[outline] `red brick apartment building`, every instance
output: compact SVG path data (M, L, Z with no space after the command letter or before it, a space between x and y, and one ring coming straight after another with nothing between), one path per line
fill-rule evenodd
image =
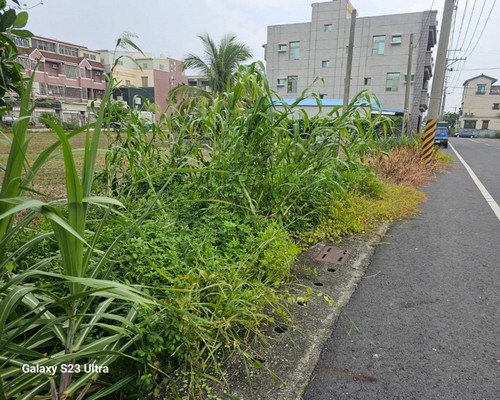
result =
M34 36L30 38L14 38L20 52L18 60L24 67L26 76L31 76L35 71L33 93L36 108L33 117L33 122L38 123L38 118L41 112L46 111L54 112L60 117L61 121L81 125L85 123L90 111L92 101L97 101L103 97L106 86L104 75L104 67L101 63L99 53L82 46L38 36Z

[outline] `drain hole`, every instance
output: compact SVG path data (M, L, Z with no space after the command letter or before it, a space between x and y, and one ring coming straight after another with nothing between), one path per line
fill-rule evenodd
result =
M319 287L323 286L323 283L319 282L315 282L314 284L315 286L319 286Z
M344 255L347 254L348 250L344 250L343 253Z
M336 269L334 268L328 268L328 271L331 272L336 272Z
M287 331L287 327L283 326L276 326L274 329L276 333L282 334L286 332Z
M305 306L307 305L307 301L299 300L298 302L297 300L297 305L301 306Z
M341 262L344 257L343 256L339 258L338 261L339 262Z
M329 247L327 251L328 252L330 252L332 249L332 247Z
M323 260L325 258L327 254L325 253L322 257Z

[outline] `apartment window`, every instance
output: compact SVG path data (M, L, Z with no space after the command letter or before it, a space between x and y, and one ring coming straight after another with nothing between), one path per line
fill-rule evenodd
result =
M45 83L40 82L39 87L39 94L41 95L45 95L47 94L47 90L46 85Z
M148 78L147 76L143 76L141 77L142 87L148 87Z
M118 60L117 63L117 65L121 66L125 65L124 64L123 60Z
M73 47L63 45L59 45L59 53L65 55L76 57L78 57L78 49Z
M487 130L488 130L489 120L482 120L482 128L480 129Z
M142 66L143 69L147 69L148 67L148 63L143 63Z
M287 44L278 44L278 52L286 52L287 50L287 46L288 48Z
M65 88L64 86L54 85L49 84L48 87L48 94L54 96L63 97L65 93Z
M500 108L500 103L493 103L493 105L492 109L495 110L499 110Z
M56 47L55 43L49 42L43 40L35 39L31 39L32 43L32 47L35 47L39 49L40 50L55 52L56 51Z
M333 24L324 24L324 32L332 32L333 30Z
M290 60L299 60L300 56L300 41L296 41L294 42L290 42Z
M464 129L476 129L476 126L477 120L465 120L464 123Z
M477 87L476 94L479 95L484 95L486 92L486 84L478 84Z
M64 64L62 70L62 74L66 75L66 77L72 79L76 79L80 77L81 75L81 71L80 67L71 65Z
M159 69L161 70L165 70L165 65L163 64L159 64Z
M125 82L126 86L130 86L131 85L131 81L130 80L126 80Z
M398 92L399 84L400 73L398 72L391 72L386 74L386 92Z
M298 76L288 76L287 79L287 93L297 93L298 89Z
M278 78L277 81L277 86L280 87L284 87L286 85L287 79L288 78Z
M385 35L380 35L376 36L373 36L372 49L372 55L382 55L384 54L385 46Z
M397 44L401 44L402 42L402 35L400 34L395 34L397 35L392 35L391 42L391 44L395 45Z
M87 53L83 53L83 57L87 59L96 60L96 55L91 54ZM103 60L100 61L103 62Z
M366 86L370 86L372 82L372 78L370 77L365 77L364 80L364 85Z
M331 63L330 60L323 60L322 63L322 68L326 68L330 67Z
M17 37L13 37L12 39L16 45L16 46L21 47L29 47L29 41L27 38L23 38L19 37L15 36Z
M81 88L73 87L66 87L65 90L65 97L79 99L81 96Z
M413 74L411 74L411 83L414 83L415 75ZM404 77L404 82L406 85L407 81L407 74L405 74Z
M30 71L34 70L35 66L35 61L25 57L21 57L19 55L16 59L16 62L22 65L25 70Z

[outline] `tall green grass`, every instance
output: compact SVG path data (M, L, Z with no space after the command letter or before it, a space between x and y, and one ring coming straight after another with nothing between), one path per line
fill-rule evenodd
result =
M31 110L31 79L21 90L21 110L19 120L14 123L12 143L0 195L0 235L2 255L0 266L0 398L32 399L42 395L52 399L80 398L99 399L107 396L133 380L135 375L124 375L112 381L106 374L85 371L85 365L96 365L102 369L108 369L118 358L127 356L126 352L137 340L138 336L134 326L140 304L152 304L139 291L127 285L105 279L109 274L109 256L114 244L102 251L98 250L99 240L108 216L123 205L117 200L107 197L92 196L92 189L104 108L102 107L95 123L69 133L53 122L45 121L53 130L55 142L44 151L31 166L26 163L27 131ZM50 202L27 196L29 184L52 153L59 147L62 151L67 198ZM58 252L54 258L41 255L24 270L18 268L18 261L36 250L41 242L51 237L57 244ZM37 217L45 218L50 224L50 231L36 234L24 243L16 240L17 235ZM86 134L83 169L77 170L69 138L79 134ZM103 209L102 219L93 232L89 232L88 215L91 206ZM24 371L22 367L55 367L55 373L33 373ZM111 77L102 103L108 102L113 88Z

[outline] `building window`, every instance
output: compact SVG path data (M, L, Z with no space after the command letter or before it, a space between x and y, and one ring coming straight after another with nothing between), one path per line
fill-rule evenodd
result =
M62 70L62 74L66 75L66 77L72 79L76 79L80 77L81 75L81 71L80 67L66 64L64 64Z
M398 92L399 84L400 73L390 72L392 73L387 73L386 80L386 92Z
M16 45L16 46L21 47L29 47L29 41L27 38L23 38L15 36L12 39Z
M395 45L397 44L401 44L402 40L402 35L400 34L396 34L398 35L392 35L391 42L391 44Z
M96 60L97 60L97 59L96 55L87 53L83 53L83 57L87 59ZM102 60L101 62L103 62Z
M364 85L366 86L370 86L372 82L372 78L370 77L365 77L364 80Z
M411 74L411 83L414 83L415 75L413 74ZM405 74L404 77L404 82L406 85L407 81L407 74Z
M31 39L32 45L32 47L38 48L40 50L55 52L56 51L56 47L55 43L37 39Z
M78 99L81 97L81 88L73 87L66 87L65 90L65 97L69 98L73 98Z
M142 66L145 70L146 69L148 68L148 64L147 63L143 63Z
M332 32L333 30L333 24L324 24L324 32Z
M294 42L290 42L290 60L299 60L300 56L300 41L296 41Z
M330 67L331 63L330 60L325 60L323 61L322 62L322 68L326 68Z
M297 93L298 89L298 76L288 76L287 79L287 93Z
M464 129L476 129L476 126L477 120L465 120L464 123Z
M500 108L500 103L493 103L493 105L492 109L495 110L499 110Z
M482 120L482 128L480 129L484 130L488 130L489 120Z
M373 36L372 49L372 55L382 55L384 54L385 46L385 35L381 35L377 36Z
M48 95L60 97L63 97L65 93L65 87L63 86L57 85L53 85L49 84L48 87Z
M286 85L287 79L288 78L278 78L277 81L277 86L280 87L284 87Z
M21 57L19 55L16 59L16 62L22 65L25 70L30 71L34 70L35 66L35 61L25 57Z
M148 87L148 78L147 76L143 76L141 77L142 87Z
M131 81L130 80L126 80L125 82L126 86L130 86L131 85Z
M286 52L287 50L287 44L285 44L281 43L283 44L278 44L278 52Z
M65 55L76 57L78 57L78 49L73 47L63 45L59 45L59 53Z
M161 70L165 70L165 65L163 64L159 64L159 69Z
M476 94L479 95L484 95L486 92L486 84L479 84L478 83L477 88Z

